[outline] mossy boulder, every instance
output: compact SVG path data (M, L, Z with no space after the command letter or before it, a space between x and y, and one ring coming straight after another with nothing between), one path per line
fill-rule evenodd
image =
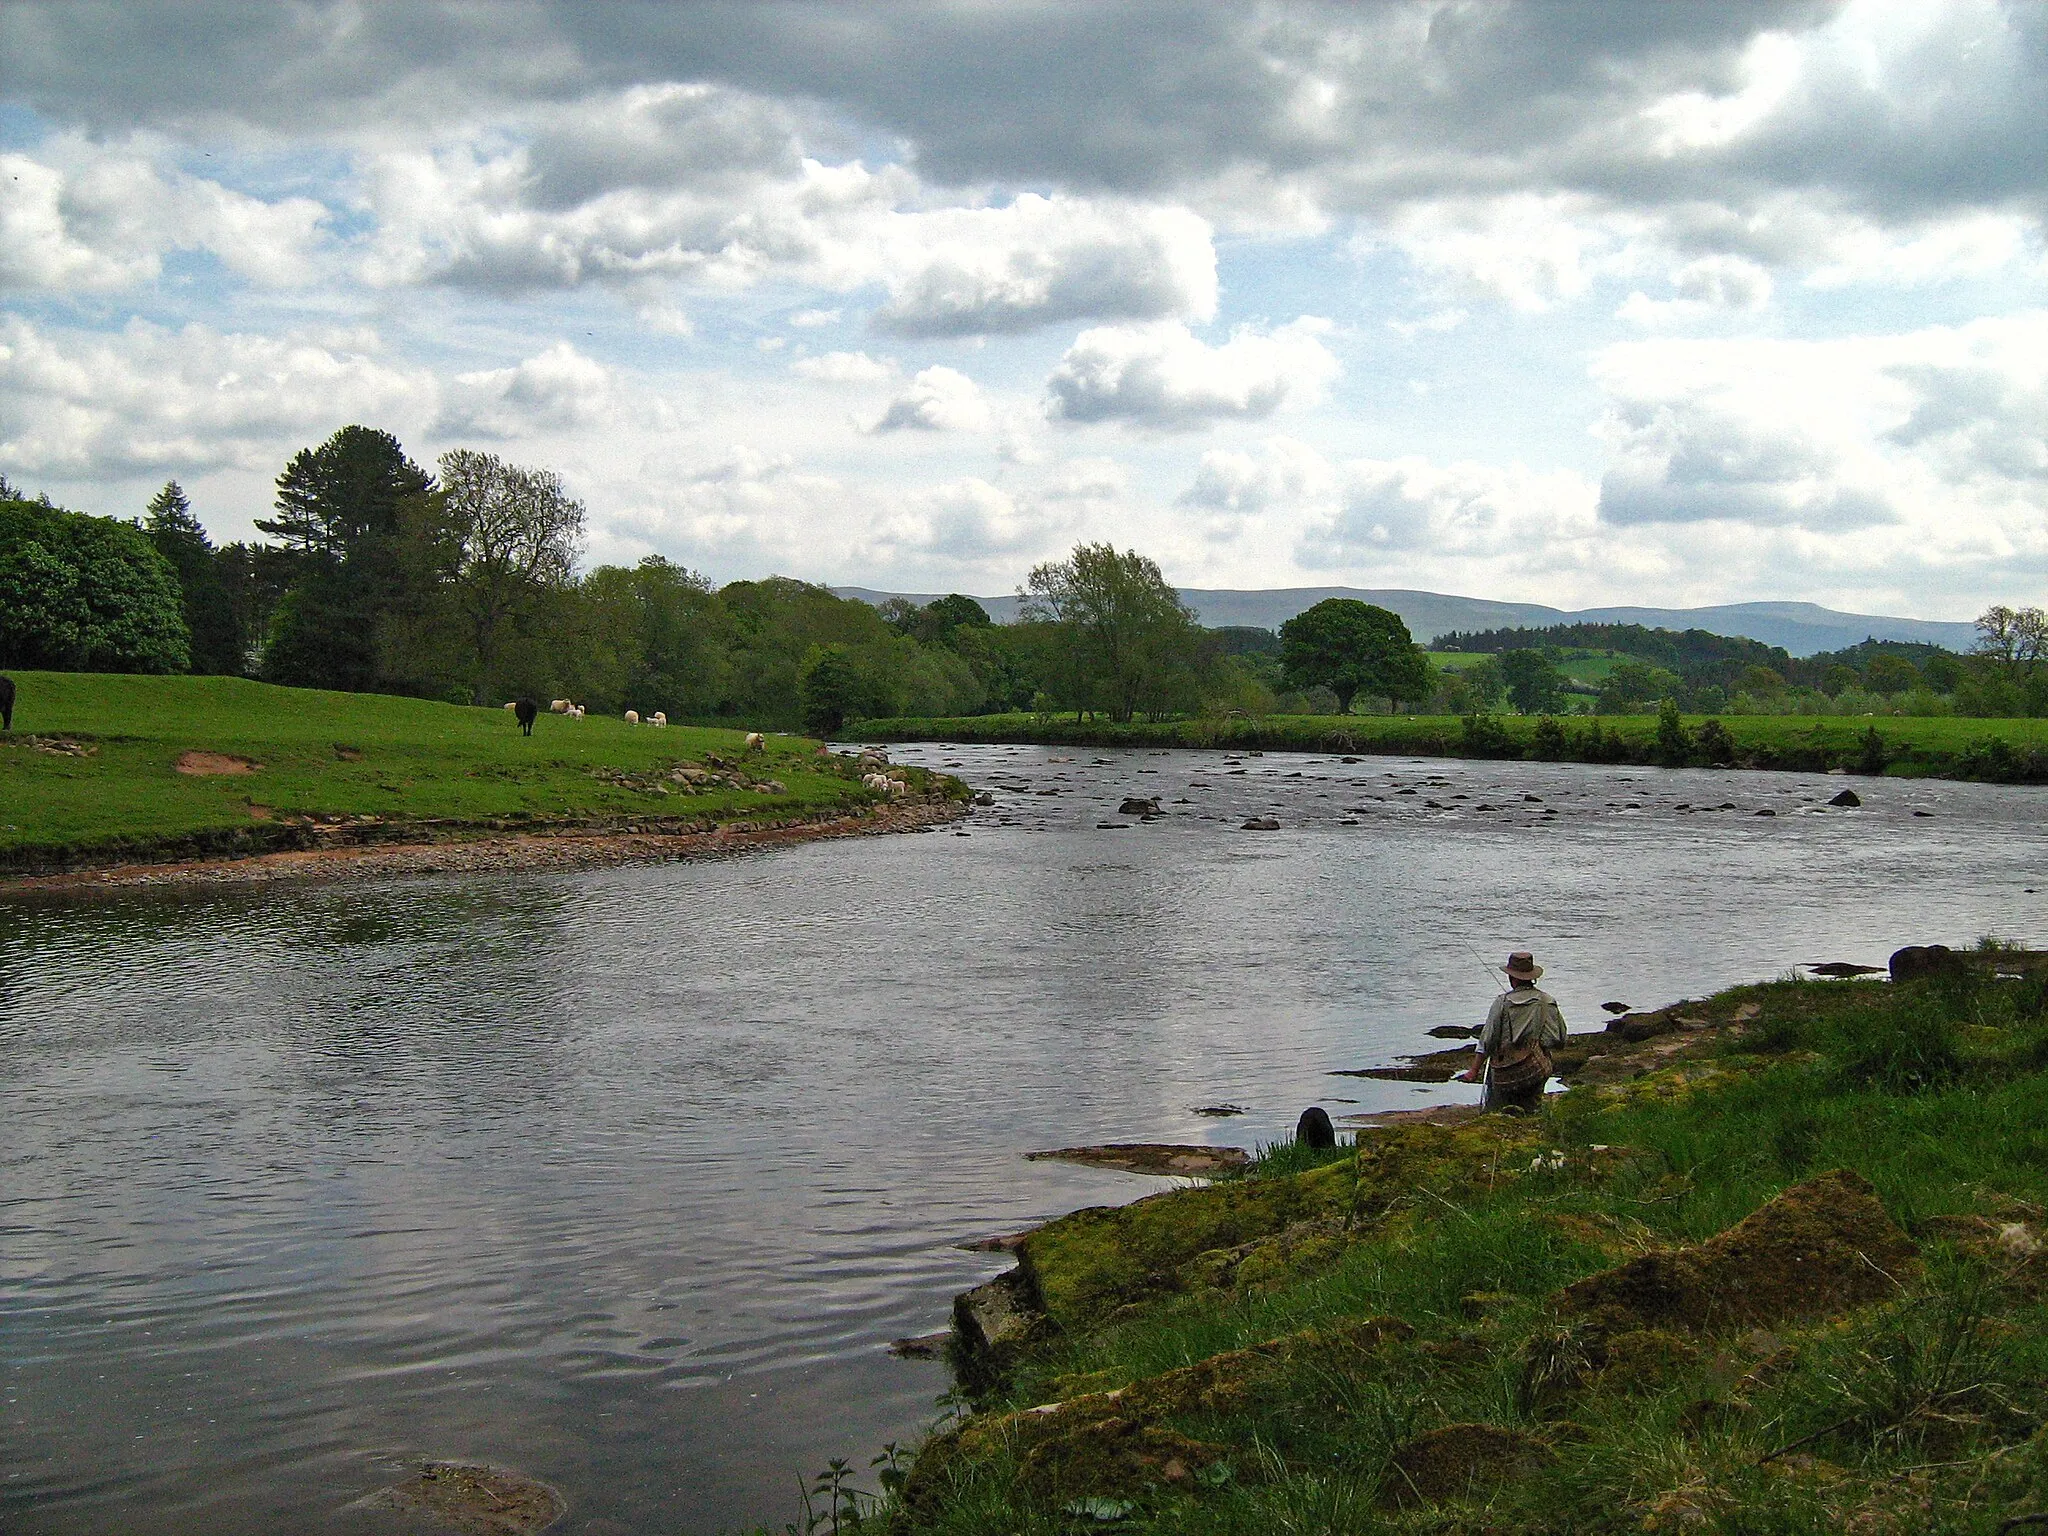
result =
M1160 1488L1187 1485L1200 1473L1229 1455L1226 1447L1195 1439L1157 1424L1113 1416L1092 1421L1068 1423L1033 1446L1020 1461L1018 1475L1019 1490L1033 1500L1056 1504L1084 1497L1132 1498Z
M1249 1178L1154 1196L1125 1207L1084 1209L1027 1234L1019 1248L1020 1265L1054 1326L1073 1333L1099 1327L1121 1310L1194 1289L1268 1283L1332 1263L1353 1238L1424 1187L1462 1185L1509 1168L1539 1132L1533 1125L1497 1119L1451 1126L1414 1124L1374 1134L1351 1157L1290 1176ZM1262 1253L1257 1246L1276 1237L1284 1240Z
M1559 1295L1560 1312L1594 1321L1610 1337L1636 1329L1668 1329L1695 1333L1828 1315L1891 1296L1920 1267L1915 1246L1884 1210L1869 1182L1850 1170L1836 1170L1789 1189L1734 1226L1699 1245L1640 1257L1567 1286Z
M1434 1503L1455 1499L1485 1499L1495 1494L1504 1484L1540 1471L1553 1457L1547 1441L1521 1430L1483 1423L1459 1423L1429 1431L1395 1450L1384 1487L1386 1502L1398 1506Z

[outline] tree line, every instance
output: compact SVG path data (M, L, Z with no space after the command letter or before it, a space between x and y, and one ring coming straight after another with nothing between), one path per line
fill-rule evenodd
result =
M1359 690L1413 703L1428 694L1426 663L1395 615L1357 603L1326 604L1292 622L1257 658L1200 625L1150 557L1091 543L1029 572L1019 622L998 627L974 599L954 594L920 606L899 598L878 608L787 577L722 585L661 557L579 570L587 513L555 473L466 448L448 452L430 469L413 461L390 433L354 424L292 455L277 478L273 514L256 522L262 540L214 545L180 485L168 482L135 521L73 513L0 482L0 666L243 675L292 686L414 695L484 706L518 696L574 699L602 712L661 710L671 717L838 730L850 719L1024 710L1129 718L1276 705L1270 683L1312 706L1347 708Z

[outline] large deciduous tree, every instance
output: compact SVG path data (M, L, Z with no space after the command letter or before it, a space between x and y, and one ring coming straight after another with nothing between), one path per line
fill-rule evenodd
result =
M434 513L429 519L445 539L451 565L450 597L461 618L469 663L472 703L484 704L499 678L507 642L529 627L549 595L563 589L571 579L584 534L585 510L554 471L508 464L491 454L461 448L444 454L438 462L440 488L432 494Z
M1065 701L1078 710L1098 701L1119 722L1128 721L1141 705L1157 711L1178 701L1176 683L1199 668L1204 652L1194 613L1181 600L1156 563L1132 550L1119 553L1110 543L1077 545L1067 560L1039 565L1030 572L1022 608L1023 618L1056 625L1074 666L1066 685L1076 692Z
M1565 675L1540 648L1521 648L1502 652L1499 659L1508 695L1515 708L1524 714L1552 713L1563 700Z
M1387 698L1391 704L1426 698L1432 689L1428 662L1399 616L1387 609L1352 598L1325 599L1285 622L1280 629L1282 669L1290 685L1297 688L1326 687L1338 698L1340 712L1349 714L1352 698L1359 693Z

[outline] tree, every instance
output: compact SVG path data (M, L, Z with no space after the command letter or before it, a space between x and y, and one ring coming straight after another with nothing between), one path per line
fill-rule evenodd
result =
M1099 697L1115 721L1126 722L1146 701L1161 709L1178 692L1176 676L1192 677L1199 668L1203 650L1193 611L1186 607L1153 561L1133 550L1121 553L1108 543L1077 545L1068 560L1043 564L1030 571L1021 616L1054 625L1075 666L1068 705L1080 710Z
M461 448L444 454L438 462L440 489L431 493L439 527L452 553L452 599L463 619L469 658L473 704L485 704L498 672L508 632L531 619L547 593L559 590L569 582L584 534L584 504L569 495L555 471L506 464L495 455Z
M264 658L265 676L282 683L360 691L376 686L382 675L378 642L403 587L400 554L401 504L432 489L432 479L406 456L395 438L381 431L354 425L342 428L318 448L298 451L277 480L276 517L255 524L293 558L293 584L275 610Z
M1564 695L1565 676L1540 649L1528 648L1500 652L1499 660L1508 698L1523 715L1555 712Z
M841 644L817 648L807 659L800 677L800 697L802 717L806 728L819 736L829 737L837 733L849 718L860 714L864 703L862 681L847 648Z
M185 671L189 664L189 641L176 574L135 523L68 512L42 501L0 501L0 666L83 671L169 673Z
M151 544L175 571L181 591L181 609L190 637L191 671L202 674L237 675L246 665L246 640L216 552L178 482L172 479L150 501L142 524Z
M1600 714L1628 713L1640 706L1654 701L1675 699L1682 686L1681 679L1673 671L1632 660L1620 663L1611 670L1601 687L1596 708Z
M1993 605L1976 622L1979 637L1973 653L1987 658L2012 681L2023 685L2032 675L2048 651L2048 616L2038 606L2016 609L2003 605Z
M1866 669L1864 682L1872 693L1891 695L1906 692L1920 685L1922 680L1920 670L1906 657L1894 655L1878 655L1871 660Z
M1360 692L1387 698L1390 704L1427 698L1431 685L1428 663L1399 616L1389 610L1354 599L1326 599L1283 623L1280 630L1282 669L1289 685L1301 689L1325 686L1337 697L1340 713L1349 714L1352 698Z

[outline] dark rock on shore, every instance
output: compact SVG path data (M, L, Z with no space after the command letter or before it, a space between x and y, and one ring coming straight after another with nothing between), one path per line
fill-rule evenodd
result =
M1893 982L1906 982L1955 973L1963 968L1964 960L1946 945L1936 944L1927 946L1907 946L1893 953L1887 965Z
M1805 968L1813 974L1838 979L1844 979L1862 975L1883 973L1885 967L1871 966L1845 962L1809 963Z

